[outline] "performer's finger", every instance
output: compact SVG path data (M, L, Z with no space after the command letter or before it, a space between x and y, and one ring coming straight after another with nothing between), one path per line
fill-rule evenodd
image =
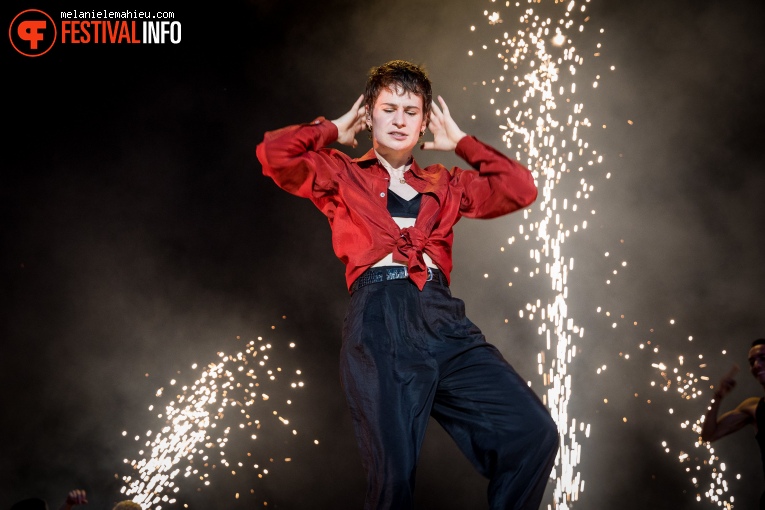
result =
M738 364L734 364L726 375L725 377L726 379L730 378L730 379L734 378L737 374L739 370L739 366Z
M429 122L429 128L432 124L433 128L432 127L431 130L438 129L442 124L441 116L440 118L439 115L431 115Z
M437 116L442 116L443 114L437 103L434 101L432 101L431 110L436 113Z
M439 94L438 98L439 102L441 105L442 109L445 114L448 114L448 107L443 98Z

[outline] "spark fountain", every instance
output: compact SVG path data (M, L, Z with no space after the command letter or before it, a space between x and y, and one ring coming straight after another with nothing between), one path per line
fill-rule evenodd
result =
M536 13L539 1L529 0L522 2L492 2L492 8L484 12L489 27L477 31L494 45L482 44L480 50L470 50L469 55L495 55L496 75L479 83L488 90L507 148L515 151L515 159L523 163L533 172L541 195L536 204L524 211L524 224L520 225L518 234L508 239L509 245L527 243L531 265L528 274L531 279L546 278L546 295L530 301L519 312L519 317L538 322L538 335L543 338L544 348L538 355L538 371L547 390L542 396L559 428L560 446L551 478L555 481L552 508L566 510L577 500L586 483L578 469L582 454L581 435L589 437L590 425L570 415L569 404L573 393L571 367L577 352L576 340L583 338L585 330L568 314L570 295L567 282L569 273L574 270L574 259L566 253L566 240L586 229L588 216L595 214L594 210L586 211L582 203L589 199L595 188L588 180L603 159L587 140L586 135L593 125L585 114L585 106L577 94L577 71L589 60L578 52L575 43L578 35L584 31L589 18L586 13L586 2L554 2L554 17ZM590 54L595 60L599 55L597 50ZM597 87L599 75L591 86Z
M515 150L515 158L533 171L541 195L536 204L524 211L524 222L508 241L510 245L526 244L529 256L527 273L530 279L545 279L547 290L518 311L519 317L535 323L545 346L537 355L538 371L546 390L542 396L559 428L560 446L551 477L554 481L553 500L548 509L565 510L573 506L586 484L578 467L582 457L581 435L589 438L591 425L571 415L569 407L574 391L572 376L578 341L584 341L584 327L569 314L569 304L578 297L568 287L568 276L574 269L574 258L568 254L566 242L587 229L588 221L597 211L582 204L593 197L596 179L611 179L611 172L597 170L604 158L589 142L594 126L586 114L582 91L577 82L583 81L596 90L603 71L616 69L601 62L601 43L582 53L576 46L588 28L587 0L549 1L534 0L498 2L491 0L492 7L483 12L488 26L469 28L479 37L478 47L467 52L471 58L484 58L493 62L485 68L499 68L495 75L477 83L488 95L508 149ZM706 500L718 507L732 509L734 500L726 474L729 470L711 445L701 443L698 438L704 416L698 416L698 399L711 390L703 354L677 356L677 364L661 360L658 340L637 342L646 366L640 373L658 376L643 393L658 391L662 393L644 401L654 415L659 401L666 415L677 419L687 441L675 447L666 440L656 442L666 454L673 454L688 475L694 501ZM601 306L596 311L612 321L612 329L626 322L625 313L615 313ZM605 284L610 286L628 265L624 259L615 266ZM621 352L618 357L627 363L630 354ZM606 371L606 363L596 373L600 374ZM513 271L524 274L518 266Z
M187 484L200 490L214 483L214 473L242 474L256 472L256 477L246 476L247 480L262 478L280 462L290 463L291 459L288 455L276 461L275 452L259 447L258 436L268 437L268 444L283 444L291 436L298 436L298 431L292 428L285 409L293 405L291 394L304 388L301 369L286 370L273 358L275 345L260 337L245 343L234 355L219 351L215 360L203 365L193 364L186 383L172 378L167 387L158 388L155 396L161 402L148 408L150 412L158 412L156 416L158 432L150 430L133 437L139 444L138 459L124 461L132 473L122 477L124 483L122 493L144 507L158 510L176 503L182 486L178 479L188 479ZM247 492L257 495L253 487ZM289 343L290 350L296 346Z
M652 327L642 334L637 330L638 321L629 321L624 314L618 314L619 319L611 323L613 330L631 326L635 332L627 331L619 334L635 344L634 351L627 350L619 353L620 360L624 363L640 363L639 372L651 375L650 381L636 381L634 398L646 396L640 400L639 414L643 416L666 417L668 427L673 424L680 429L671 430L656 444L664 453L674 458L688 477L689 486L677 488L683 490L697 503L708 502L716 507L730 510L736 507L730 480L731 473L728 465L716 452L714 446L699 440L707 408L701 403L709 400L714 388L707 361L713 357L721 361L729 354L726 348L717 353L688 353L693 345L694 336L682 337L672 330L678 326L674 319L667 319L665 327ZM617 315L602 307L598 307L597 312L607 316ZM742 480L742 474L732 475L735 480ZM639 415L629 419L640 420Z

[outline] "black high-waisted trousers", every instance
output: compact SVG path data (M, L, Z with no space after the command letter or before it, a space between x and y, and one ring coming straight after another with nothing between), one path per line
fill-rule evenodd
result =
M438 278L426 283L422 293L408 278L365 285L352 294L343 330L343 345L341 351L341 379L351 413L368 483L365 510L404 510L412 508L416 465L429 417L433 416L448 433L479 472L489 479L488 493L489 507L493 510L538 510L557 451L558 433L550 414L535 394L475 325L465 315L463 302L451 296L450 289Z

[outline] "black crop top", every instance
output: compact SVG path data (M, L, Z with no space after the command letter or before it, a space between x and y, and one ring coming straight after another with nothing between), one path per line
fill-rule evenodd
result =
M387 199L387 208L392 217L415 218L417 217L420 207L422 195L420 192L410 200L406 200L389 189Z

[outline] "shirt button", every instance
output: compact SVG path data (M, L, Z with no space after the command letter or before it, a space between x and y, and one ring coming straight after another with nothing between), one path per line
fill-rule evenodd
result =
M385 197L385 193L383 192L381 192L380 195L380 197Z

